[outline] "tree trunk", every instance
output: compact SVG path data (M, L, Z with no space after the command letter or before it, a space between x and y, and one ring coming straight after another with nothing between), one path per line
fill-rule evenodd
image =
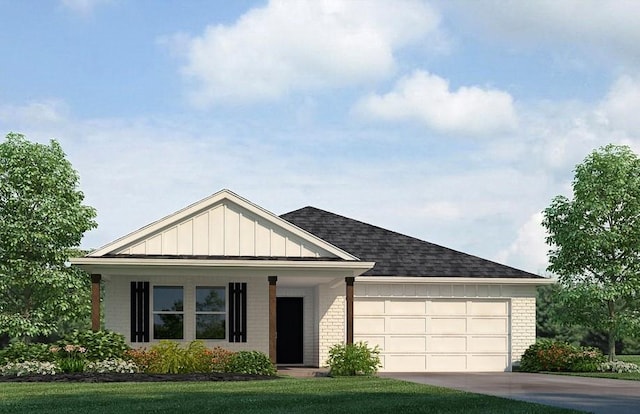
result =
M613 300L609 300L607 304L608 306L609 315L610 323L608 331L608 345L609 349L608 356L608 360L611 362L616 359L615 344L616 337L615 332L614 324L615 320L615 304Z
M611 362L615 360L616 359L615 344L615 335L612 329L608 333L608 345L609 349L608 360Z

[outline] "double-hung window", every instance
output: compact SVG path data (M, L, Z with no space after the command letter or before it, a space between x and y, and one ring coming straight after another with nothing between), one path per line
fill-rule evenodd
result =
M225 339L226 335L226 312L225 287L210 287L198 286L196 289L196 339Z
M153 289L153 318L154 322L153 333L153 339L184 339L184 295L182 286L155 286Z

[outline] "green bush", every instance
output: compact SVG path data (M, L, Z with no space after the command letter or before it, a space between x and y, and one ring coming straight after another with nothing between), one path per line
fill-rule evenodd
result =
M379 355L379 350L377 346L373 348L369 348L366 342L359 342L354 344L337 344L331 347L329 351L329 358L327 362L330 368L330 376L336 376L374 375L381 365Z
M86 350L85 358L90 361L99 361L109 359L116 359L123 358L129 347L126 343L124 336L118 333L105 330L95 332L90 330L84 331L75 330L66 335L58 343L61 347L69 344L84 347Z
M554 371L585 372L590 372L597 371L600 365L605 359L601 351L595 348L574 346L564 342L547 339L540 339L526 350L521 359L520 370L527 372Z
M201 340L192 341L186 348L182 348L178 343L166 340L162 340L148 350L138 350L134 352L128 352L128 356L134 360L145 372L156 373L189 373L212 372L212 361L209 352Z
M29 344L19 341L10 343L9 345L0 351L0 365L16 362L38 361L47 362L53 362L55 359L55 355L50 352L50 344L32 343Z
M270 376L276 374L276 368L267 355L258 351L241 351L233 353L230 357L225 371L235 373L244 374L265 375Z

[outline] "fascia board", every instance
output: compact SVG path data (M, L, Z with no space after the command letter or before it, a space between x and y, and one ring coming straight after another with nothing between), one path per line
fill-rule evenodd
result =
M393 284L397 283L412 284L472 284L495 285L548 285L556 283L556 279L546 278L481 278L459 277L389 277L361 276L356 279L357 283L362 284Z

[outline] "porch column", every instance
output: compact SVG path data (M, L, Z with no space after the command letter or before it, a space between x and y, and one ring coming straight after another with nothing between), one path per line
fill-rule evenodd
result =
M91 319L92 331L96 332L100 330L100 290L101 274L91 274L91 281L92 282L91 289L91 301L92 305L91 310Z
M355 277L345 277L346 287L346 344L353 344L354 340L354 281Z
M274 364L276 363L277 347L276 337L277 333L277 316L276 312L277 304L276 296L277 290L276 291L277 276L268 276L269 288L269 357Z

